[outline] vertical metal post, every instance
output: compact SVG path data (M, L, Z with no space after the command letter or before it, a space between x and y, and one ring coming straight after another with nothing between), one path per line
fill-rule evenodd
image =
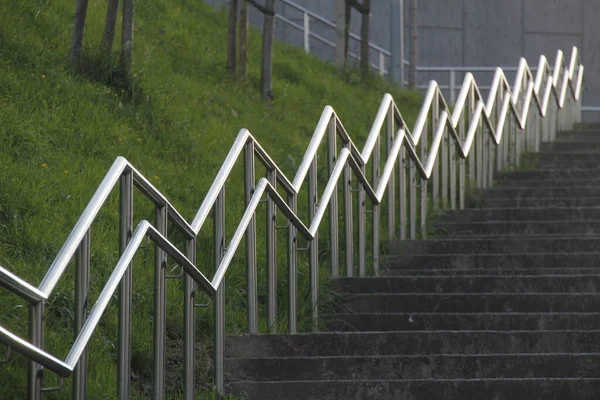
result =
M456 93L455 70L450 69L449 73L449 77L450 97L450 102L451 104L455 104L456 100Z
M449 160L450 146L449 148L450 139L447 127L445 127L443 133L441 145L441 166L440 170L441 174L442 194L441 196L442 200L442 205L443 209L447 209L448 205L448 178L449 174L452 174L454 169L450 165ZM438 121L439 124L439 118Z
M89 285L90 253L90 231L88 230L81 242L77 251L76 257L75 290L75 307L74 330L75 336L77 336L85 321L87 314L87 309ZM73 376L72 395L73 399L87 399L87 356L85 350L81 355L73 372Z
M378 71L380 76L386 75L385 74L385 56L383 52L379 51L378 55L379 57Z
M420 175L420 201L421 205L420 214L420 229L421 237L425 238L426 236L427 208L428 204L428 189L427 191L428 180L424 177ZM420 138L421 145L420 158L423 162L426 158L427 154L428 140L428 135L429 129L428 124L429 123L425 122L422 134Z
M357 213L358 211L357 222L358 247L357 251L359 276L364 277L366 273L366 195L365 190L361 182L359 182L358 194L358 198ZM361 168L363 175L365 174L365 169L363 165Z
M331 277L339 277L339 230L338 223L339 219L338 204L338 199L337 184L336 188L333 192L330 199L329 208L330 250L330 261ZM328 141L328 176L331 176L337 159L337 148L336 144L337 136L337 121L335 116L333 116L329 124Z
M404 0L392 0L390 3L390 27L391 61L389 71L389 75L392 80L399 83L401 87L404 86L405 76L404 70L405 50L404 25Z
M155 250L154 315L154 389L153 396L154 400L161 400L165 398L166 355L166 266L167 262L166 257L166 253L157 245L155 245ZM156 228L163 236L167 237L167 219L168 215L166 206L156 206Z
M307 13L303 13L303 27L304 49L306 53L310 53L310 17Z
M416 225L417 208L416 191L417 187L416 176L416 165L415 161L411 158L409 162L409 208L410 230L410 239L416 239Z
M225 393L224 370L224 352L225 330L225 279L223 279L218 288L215 297L214 313L215 333L214 362L214 380L217 393L221 395ZM225 188L222 188L215 202L214 211L214 229L215 251L215 270L217 270L224 255L225 249Z
M441 164L438 160L438 154L434 154L430 153L427 158L433 157L435 161L433 169L432 184L432 206L433 210L437 210L439 206L440 172L439 171ZM432 135L432 143L435 139L434 136L437 128L439 117L439 95L436 91L433 102L432 107L431 125ZM441 147L443 153L443 143Z
M119 300L118 351L118 367L117 371L118 393L119 400L126 400L130 398L131 354L131 321L132 299L132 264L130 264L127 270L124 274L119 287ZM131 238L133 227L133 173L130 171L124 173L120 179L120 254L123 254Z
M310 268L309 278L311 295L311 301L313 329L316 331L318 326L318 293L319 271L318 246L318 232L314 232L314 237L310 244L309 268ZM309 200L309 221L313 220L318 205L317 190L317 159L316 155L310 166L308 174L308 184L309 188L308 192Z
M380 234L380 206L373 202L372 205L372 230L373 228L372 238L373 268L375 276L379 276ZM381 144L380 136L378 137L372 154L372 184L375 189L379 186L380 178L380 166Z
M450 188L450 206L452 210L455 210L457 206L457 178L456 165L458 161L457 156L456 147L451 138L448 134L447 144L448 148L449 168L450 180L449 184Z
M248 225L246 233L246 257L247 279L247 291L248 313L247 317L248 329L248 333L253 334L258 333L258 318L257 295L257 265L256 242L256 217L253 215ZM249 141L245 147L244 159L245 171L245 203L248 205L255 191L255 180L254 141Z
M40 303L29 305L29 326L28 332L31 344L43 350L43 302ZM43 367L31 360L28 360L27 400L42 400L43 376Z
M485 167L484 157L485 155L484 147L484 142L485 138L483 132L483 124L481 118L478 122L478 126L475 141L477 151L476 154L476 167L477 187L482 189L485 188L485 179L484 181L485 173L484 169Z
M475 139L472 143L468 158L468 167L469 183L469 187L472 187L473 185L477 186L475 171L477 152L477 140L479 135L475 134ZM473 117L475 106L474 90L472 86L469 91L469 100L468 125L467 129L473 122ZM466 135L467 130L464 134Z
M466 161L461 154L458 161L459 163L459 207L461 210L465 208L465 202L466 180L466 175L465 171L466 167L465 165ZM465 114L463 113L459 119L458 134L461 143L463 142L466 135L465 126Z
M345 256L346 276L351 278L354 274L354 242L353 223L352 192L351 194L352 186L352 170L348 164L344 169L344 183L343 187L344 195L344 204L345 248Z
M502 132L497 131L497 124L495 127L496 131L496 136L501 138L499 143L496 147L496 171L501 171L503 168L503 156L504 142L506 138ZM500 85L498 92L496 96L496 103L494 115L494 121L496 125L499 119L501 110L500 106L503 102L504 96L504 86Z
M396 206L395 201L395 179L393 169L387 184L387 215L388 223L387 221L388 240L393 240L395 237L395 210ZM388 110L386 132L387 150L386 152L388 160L391 155L391 150L395 135L394 128L394 109L392 105Z
M277 305L277 266L276 221L276 211L274 201L269 197L267 200L266 225L267 241L267 292L267 320L268 330L271 334L276 331ZM276 187L276 172L270 169L267 173L267 178L273 187Z
M184 380L183 384L184 392L184 400L194 400L195 396L195 311L195 304L196 284L189 274L184 274L184 348L183 360L184 368ZM185 255L195 266L196 262L196 238L191 238L186 241Z
M407 184L406 176L405 159L405 150L403 145L400 149L398 157L398 177L399 195L399 199L400 235L400 239L402 240L406 239L407 235L407 209L406 211L407 203L407 192L406 188Z
M293 223L290 222L288 230L288 311L288 328L290 333L297 333L297 267L298 263L297 250L297 230ZM297 194L292 194L288 196L288 203L292 212L297 215Z
M489 131L488 138L488 146L487 150L488 158L487 173L488 171L487 182L487 187L492 187L494 177L495 153L496 146L491 135L491 131Z

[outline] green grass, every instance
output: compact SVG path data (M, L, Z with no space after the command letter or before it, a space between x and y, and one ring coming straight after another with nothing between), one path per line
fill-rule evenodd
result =
M197 1L155 0L137 3L133 79L126 82L99 60L97 54L107 1L90 0L85 42L85 74L74 76L68 70L67 62L75 3L70 0L13 0L0 3L0 264L37 286L115 157L124 156L163 192L188 221L192 219L240 128L248 128L288 176L293 178L325 104L332 105L357 144L362 146L384 93L391 92L405 118L412 122L420 104L419 94L399 90L375 76L362 83L354 70L342 73L295 48L276 43L274 54L274 101L262 102L258 93L260 37L254 30L250 36L250 60L248 82L244 85L228 78L225 70L226 14ZM145 398L151 389L153 270L153 248L140 251L134 263L133 378L134 398ZM116 384L117 306L113 300L90 343L89 399L115 398ZM93 302L118 259L118 195L115 190L92 227L91 303ZM71 266L45 307L46 349L63 359L72 345L73 271ZM168 280L169 398L179 398L181 385L176 355L181 355L181 281ZM243 247L227 277L227 332L245 331ZM212 307L198 310L198 391L210 396L212 385L210 378ZM27 335L27 304L0 287L0 323L23 337ZM25 387L25 359L15 355L9 363L0 365L0 392L3 399L23 399ZM232 233L243 211L242 166L239 162L227 187L227 233ZM207 223L198 240L198 263L201 270L212 277L212 223ZM301 329L310 327L306 258L300 258L299 282ZM285 330L285 265L279 265L279 330ZM135 222L153 216L152 204L135 192ZM265 331L264 249L259 255L261 331ZM70 379L66 379L64 390L45 394L44 399L70 399ZM320 237L323 261L327 253L327 235ZM258 215L259 232L264 229L264 206ZM47 371L46 386L54 386L55 378ZM324 182L324 162L319 163L320 183ZM278 238L285 245L284 230Z

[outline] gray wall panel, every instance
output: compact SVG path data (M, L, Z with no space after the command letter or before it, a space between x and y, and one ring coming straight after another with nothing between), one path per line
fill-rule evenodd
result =
M525 50L523 55L526 59L530 66L537 66L540 54L545 54L552 66L556 58L556 53L558 49L562 49L567 63L571 54L571 49L574 45L581 49L582 39L581 35L563 34L552 34L526 33L524 36L524 40Z
M524 0L525 32L532 32L576 33L580 33L582 14L583 0ZM591 0L586 1L591 3Z

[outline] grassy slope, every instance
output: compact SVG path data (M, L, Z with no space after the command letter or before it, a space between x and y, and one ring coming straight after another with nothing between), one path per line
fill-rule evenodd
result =
M135 95L128 96L119 85L86 76L73 77L66 68L74 6L71 0L1 0L0 5L0 251L0 263L34 284L38 284L113 160L120 155L128 159L166 195L187 220L191 220L240 128L248 128L292 177L326 103L333 106L358 145L362 145L384 92L390 91L409 121L417 113L418 95L397 90L374 78L367 85L356 82L352 73L342 76L332 67L302 53L299 49L277 44L274 55L274 102L262 102L257 94L260 37L253 31L250 38L251 55L248 84L230 81L224 72L226 15L194 0L155 0L139 3L136 16ZM134 384L136 397L148 394L152 348L152 249L148 249L134 265ZM116 308L113 303L91 343L90 399L115 398ZM112 195L92 231L92 302L118 258L118 193ZM73 292L72 267L46 306L46 346L59 357L65 357L72 342L71 328ZM0 322L25 337L27 323L26 304L0 288ZM24 389L23 358L17 355L10 363L0 365L0 390L3 399L22 398ZM90 0L86 33L86 56L93 61L103 27L106 1ZM235 306L243 303L244 272L240 267L229 275L229 330L242 330L244 315ZM180 284L170 280L169 285L169 341L173 354L180 350ZM198 311L199 356L206 355L211 343L209 338L211 311ZM228 192L228 226L230 231L242 211L239 183ZM152 216L150 205L136 197L136 220ZM199 363L198 386L207 388L208 363ZM199 244L200 255L209 251L210 226ZM169 390L176 399L180 382L172 375ZM210 275L210 257L199 257L199 265ZM47 395L47 398L68 398L68 389ZM89 75L98 77L98 70L91 66ZM46 374L50 386L55 378Z

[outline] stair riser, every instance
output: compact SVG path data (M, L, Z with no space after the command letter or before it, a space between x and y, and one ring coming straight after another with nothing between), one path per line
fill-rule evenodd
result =
M444 265L438 268L428 268L424 267L418 268L403 268L396 264L389 266L383 266L383 273L387 276L393 277L396 276L413 276L417 275L428 276L486 276L491 275L500 277L529 275L546 275L550 274L557 275L579 275L596 274L600 273L600 267L590 268L580 268L576 267L568 268L561 267L549 268L537 268L533 267L523 268L488 268L466 269Z
M499 235L587 235L600 234L600 221L577 221L573 222L567 221L527 222L503 221L505 222L479 223L462 223L444 224L440 223L435 226L436 231L441 235L446 234L450 234L454 237L459 236Z
M382 294L348 295L338 306L338 310L344 312L371 313L425 312L448 313L514 312L600 312L600 294L546 294L463 294L409 294L405 295L397 294Z
M308 382L240 383L230 383L228 387L234 393L247 396L248 399L274 400L337 400L341 399L356 400L396 400L400 399L415 400L458 400L473 399L508 400L522 399L525 392L528 399L549 399L572 400L591 399L600 392L600 381L592 380L510 380L488 381L437 381L405 382L397 381L367 381L359 382L337 381Z
M600 289L600 275L596 276L589 276L571 277L567 276L557 277L540 276L532 277L498 277L492 276L482 277L387 277L366 279L362 278L342 278L335 281L334 286L338 291L346 293L479 293L569 293L594 292Z
M508 180L504 179L500 179L495 182L494 188L500 189L504 186L517 187L572 187L589 186L600 187L600 179L598 179L598 176L584 179L567 179L560 177L546 177L542 179L538 178L534 179L514 179Z
M316 358L294 358L246 359L226 359L224 368L240 380L260 381L267 379L274 381L303 380L318 380L359 379L363 380L384 379L457 379L508 378L540 377L551 378L577 377L594 378L600 375L600 355L493 355L411 356Z
M540 150L545 152L548 151L577 151L581 152L586 151L600 151L600 137L598 140L568 139L562 139L562 138L557 141L552 143L542 143Z
M489 239L473 238L465 238L448 240L444 239L412 240L395 241L387 244L388 255L401 255L405 256L416 255L455 254L495 254L501 256L511 253L544 253L549 257L554 253L568 253L600 251L600 237L575 237L571 238L553 237L540 237L538 238L493 238ZM600 255L596 261L600 262Z
M600 197L600 187L596 186L559 187L499 187L486 190L483 199L507 199L541 197L541 198L562 197L560 198L571 197L577 198L582 197Z
M596 207L600 206L600 197L589 197L553 197L549 198L535 197L505 198L483 198L478 204L479 207L508 208L523 208L546 207Z
M579 169L571 167L572 168L549 168L545 170L528 170L505 172L496 173L496 179L509 181L510 180L526 180L549 179L597 179L600 175L600 169L596 168L586 169Z
M575 220L595 220L600 219L600 208L596 207L575 207L571 208L557 207L545 207L541 208L533 208L529 209L511 208L467 209L458 211L449 211L440 217L440 222L460 222L465 223L471 221L484 221L488 222L497 221L511 221L513 220L524 221Z
M460 314L456 313L442 314L432 314L403 313L399 314L331 314L323 317L327 322L328 331L364 332L393 331L408 331L463 330L467 329L480 330L514 331L519 330L561 330L567 327L573 330L594 330L600 328L600 314L559 314L555 313L549 314L517 314L513 313L503 314L492 313L474 314Z
M587 268L599 268L595 271L600 271L600 255L575 253L567 254L555 253L557 254L525 254L519 255L509 254L501 256L494 256L482 254L427 255L395 256L389 256L381 259L382 268L392 270L412 269L416 270L439 269L444 269L451 273L453 269L480 269L492 272L496 269L516 269L529 270L547 268L561 268L565 270Z

